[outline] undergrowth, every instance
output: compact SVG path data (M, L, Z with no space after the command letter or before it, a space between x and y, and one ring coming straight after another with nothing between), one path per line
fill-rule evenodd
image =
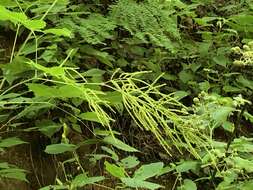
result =
M83 189L170 189L186 190L207 189L253 189L252 174L253 170L252 159L253 142L251 136L253 119L251 104L253 85L252 72L253 52L252 41L253 25L252 4L251 0L239 1L229 1L201 0L197 1L161 0L119 0L115 1L105 0L76 1L68 0L10 0L0 2L0 67L1 71L0 94L0 128L1 132L0 147L0 187L13 190L18 188L47 190L56 189L78 190ZM51 168L52 178L49 171L41 172L46 166ZM27 147L30 161L25 163ZM18 158L7 156L12 150ZM141 144L136 141L145 142Z

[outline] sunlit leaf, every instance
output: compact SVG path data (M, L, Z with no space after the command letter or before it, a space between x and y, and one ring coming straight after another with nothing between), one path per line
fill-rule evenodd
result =
M137 157L133 156L129 156L125 158L120 161L124 168L133 168L137 166L140 162Z
M71 37L72 35L71 31L66 28L60 28L62 29L58 28L51 28L53 29L48 29L43 31L44 33L48 34L50 34L48 33L53 34L57 36Z
M125 171L123 167L118 166L114 164L108 163L110 162L105 161L105 168L107 172L108 172L113 176L117 178L125 177Z
M126 144L120 140L115 138L116 137L108 136L104 138L103 141L104 142L108 144L110 144L114 146L119 149L129 152L138 152L138 150Z
M88 176L84 174L79 174L81 175L76 176L73 180L71 184L71 185L73 188L76 187L74 188L78 187L82 187L89 184L93 184L101 181L105 179L106 178L102 176L92 177L88 177Z
M145 180L151 177L153 177L160 173L160 172L162 169L164 165L162 162L156 162L158 163L153 163L145 165L142 165L139 169L135 171L134 176L135 179Z

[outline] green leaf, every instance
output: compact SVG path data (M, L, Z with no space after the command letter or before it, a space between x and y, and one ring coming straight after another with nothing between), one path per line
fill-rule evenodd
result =
M13 81L23 76L22 75L22 74L27 71L32 70L32 68L27 64L25 63L29 60L27 58L20 56L16 56L11 63L7 64L1 66L3 73L3 75L11 85Z
M253 140L252 138L240 137L241 138L237 138L233 140L233 143L232 141L230 148L231 146L231 150L237 150L239 152L246 152L244 153L249 152L247 153L253 152Z
M113 176L117 178L125 177L125 171L123 167L118 166L114 164L108 163L110 162L105 161L105 166L106 166L105 168L107 172L108 172Z
M175 168L176 167L171 166L167 166L165 167L156 175L157 177L168 173L173 171Z
M45 135L50 138L57 132L62 128L62 126L53 122L53 121L48 120L44 120L42 121L36 125L36 126L40 132L41 132Z
M244 112L243 116L246 118L244 119L246 119L252 123L253 123L253 115L247 112Z
M140 162L137 157L133 156L129 156L125 158L120 161L120 162L123 166L125 168L133 168L137 166Z
M57 93L58 93L57 89L56 89L52 87L47 86L43 84L27 84L27 85L29 89L29 90L34 92L35 96L40 97L54 97L58 95Z
M102 176L92 177L88 177L88 176L84 174L79 174L81 175L76 176L72 182L71 185L72 188L82 187L86 185L93 184L101 181L105 179L106 178Z
M181 71L178 75L180 79L183 83L188 83L190 81L194 80L194 74L193 76L192 72L186 70L182 70L184 71Z
M135 179L145 180L151 177L153 177L160 173L160 172L162 169L164 165L162 162L156 162L158 163L153 163L145 165L142 165L139 169L135 171L134 176Z
M42 20L28 20L22 23L26 28L33 31L45 28L46 24L47 23Z
M11 138L4 139L0 141L0 147L2 148L6 148L22 144L27 143L28 142L23 141L20 139L15 137L11 137Z
M208 91L210 88L210 83L207 81L199 83L199 86L200 90L207 92L208 92Z
M27 182L25 170L16 168L10 168L6 169L0 169L0 177L3 177L10 178L18 180L25 181Z
M181 190L197 190L197 186L196 185L194 181L193 183L193 181L189 179L185 179L183 182L182 186L178 189Z
M78 98L83 97L83 93L81 89L75 86L69 85L64 85L60 87L56 86L49 86L42 84L27 84L27 85L29 89L30 90L34 92L35 96L39 97L58 98L74 98L74 97Z
M153 190L157 189L162 188L162 186L158 184L149 182L134 178L120 178L122 182L123 183L128 186L134 188L143 188Z
M240 190L252 190L253 188L253 180L245 181L247 180L243 181L240 187L239 186Z
M113 133L115 135L120 135L120 133L116 131L112 130L111 131L107 130L94 129L94 133L97 135L104 136L109 136Z
M101 149L106 152L110 154L111 154L111 158L117 162L119 159L118 155L115 153L117 152L115 152L111 149L107 147L103 146L101 146Z
M49 34L47 33L53 34L57 36L71 37L72 35L71 31L66 28L56 29L58 28L53 28L49 29L42 31L47 34Z
M237 80L237 82L244 86L245 87L250 89L253 90L253 81L246 78L242 76L239 76Z
M213 60L215 63L224 67L226 67L227 63L228 63L228 59L223 55L217 55L219 56L215 56L213 59Z
M9 164L6 162L1 162L0 165L0 169L5 169L9 168Z
M252 160L250 160L244 159L238 156L236 156L232 158L231 159L233 166L234 167L236 168L245 170L245 171L250 173L253 172L253 165Z
M227 118L232 111L234 111L234 108L230 107L223 106L219 106L213 113L211 113L212 120L213 119L219 124L220 124L224 123L227 119Z
M15 24L17 24L19 23L23 25L30 30L36 30L43 29L46 25L46 23L42 20L34 20L28 19L26 15L24 13L11 11L7 9L3 6L0 5L0 20L5 21L9 21Z
M52 144L47 146L45 150L46 153L51 154L58 154L66 152L67 152L71 151L70 152L74 151L77 147L76 145L72 144L66 144L63 143L59 144Z
M104 142L108 144L110 144L114 146L119 149L129 152L138 152L138 150L126 144L120 140L116 138L111 136L108 136L104 138L103 141Z
M12 0L3 0L5 1L0 1L0 5L4 6L5 7L13 7L17 6L16 2Z
M189 170L193 170L193 171L197 169L199 165L198 161L185 161L185 160L177 166L176 167L177 172L179 173L188 172Z
M226 122L223 122L222 126L224 130L225 129L226 131L233 132L235 127L234 128L234 124L228 121L224 121Z
M77 116L80 118L84 120L91 121L103 124L99 118L97 117L97 113L93 112L87 112L83 113Z
M224 87L223 85L223 90L226 92L231 92L235 93L238 92L238 93L242 91L242 88L234 87L236 86L225 85Z
M183 99L184 98L189 95L189 92L183 91L177 91L174 93L174 97L179 100Z

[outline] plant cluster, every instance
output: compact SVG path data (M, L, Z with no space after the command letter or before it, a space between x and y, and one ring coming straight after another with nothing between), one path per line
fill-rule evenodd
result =
M208 189L253 189L252 136L253 111L251 107L253 84L252 72L253 54L253 26L252 1L194 0L190 2L181 0L116 0L90 0L86 1L62 0L6 0L0 2L0 130L0 186L8 179L24 182L29 189L51 190L64 189L70 190L89 189L172 189L185 190ZM30 146L30 167L5 156L19 146L25 147ZM43 176L49 174L40 172L36 165L36 157L39 157L38 162L43 164L42 159L52 159L52 167L55 173L51 180L45 181Z

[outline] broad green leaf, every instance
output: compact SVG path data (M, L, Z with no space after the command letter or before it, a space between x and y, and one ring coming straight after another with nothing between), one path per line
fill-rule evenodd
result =
M175 168L176 167L171 166L167 166L163 168L162 169L156 176L160 176L168 173L173 171Z
M234 139L230 146L231 150L237 150L239 152L249 152L247 153L253 152L253 139L251 138L242 137Z
M215 56L213 59L213 60L215 63L224 67L226 67L226 66L228 62L228 58L223 55L217 55L219 56Z
M47 146L45 150L46 153L51 154L58 154L66 152L70 152L69 151L71 152L75 150L76 150L77 146L73 144L66 144L63 143L59 144L52 144Z
M14 23L15 24L20 23L26 21L27 21L28 18L27 17L24 13L18 12L14 12L10 11L3 6L0 5L0 20L5 21L10 21Z
M33 83L35 84L29 83L31 84L27 84L27 85L29 89L30 90L34 92L35 96L40 97L55 97L59 95L57 90L56 88L47 86L43 84L37 84Z
M244 112L243 116L246 118L244 119L246 119L252 123L253 123L253 115L247 112Z
M17 168L9 168L5 169L0 169L0 177L3 177L10 178L18 180L25 181L27 182L25 170Z
M28 20L24 22L22 22L23 25L30 30L34 31L37 30L45 28L46 24L47 23L42 20Z
M0 1L0 5L4 6L5 7L13 7L17 6L17 3L13 0L3 0L5 1Z
M26 143L28 142L23 141L20 139L16 137L10 137L12 138L8 138L0 140L0 147L5 148L6 148L22 144Z
M122 94L120 92L114 91L110 91L112 92L107 92L103 95L100 97L109 102L109 104L113 105L117 105L122 103Z
M163 76L162 74L162 78L166 79L167 80L176 81L177 79L176 75L171 74L167 73L166 72Z
M35 97L34 99L29 102L35 102L25 107L25 109L20 112L20 113L16 115L16 119L18 119L22 118L22 117L31 119L32 118L36 116L38 116L47 110L48 110L54 107L54 102L53 100L47 101L43 98L39 97ZM42 103L36 103L36 100L41 100Z
M243 181L240 187L239 186L240 190L252 190L253 188L253 180L245 181L247 180Z
M0 165L0 169L5 169L9 168L9 164L6 162L1 162Z
M250 89L253 90L253 81L246 78L242 76L239 76L237 80L237 82L244 86L245 87Z
M92 177L88 177L88 176L84 174L79 174L81 175L76 176L72 182L71 185L72 188L82 187L86 185L93 184L101 181L105 179L106 178L102 176Z
M34 63L31 59L29 62L26 63L37 69L43 71L47 74L51 75L52 76L64 78L65 76L65 72L66 68L64 67L57 66L49 67L45 67L39 64Z
M179 100L183 99L184 98L189 95L189 92L183 91L177 91L174 93L174 97Z
M234 124L228 121L224 121L226 122L223 122L222 126L224 130L225 129L226 131L233 132L235 127Z
M207 81L199 83L199 86L200 90L207 92L208 92L208 91L210 88L210 83Z
M134 176L135 179L144 180L149 179L147 178L153 177L160 173L160 172L163 168L164 164L161 162L156 162L158 163L153 163L145 165L142 165L139 169L135 171Z
M181 71L178 75L180 80L184 83L188 83L190 81L194 80L194 74L193 76L192 72L185 70Z
M82 96L84 100L85 99L84 94L82 87L75 86L73 85L67 84L65 85L64 85L60 87L59 88L59 92L61 96L61 97L70 98L77 97L77 98L81 97L82 99Z
M182 161L182 163L181 163L177 166L176 167L177 172L179 173L188 172L189 170L193 170L193 171L197 169L198 169L199 165L198 161Z
M178 189L181 190L197 190L197 186L196 185L194 181L193 183L193 181L189 179L185 179L183 182L182 186Z
M232 158L231 159L233 166L234 167L236 168L245 170L245 171L250 173L253 172L253 165L252 160L243 159L243 158L236 156Z
M231 183L232 183L238 178L238 174L234 171L232 170L234 169L230 169L226 170L225 172L223 172L222 176L223 174L223 181L220 183L219 184L216 189L219 190L229 189L230 185L231 187Z
M118 166L114 164L108 163L110 162L105 161L105 168L107 172L108 172L113 176L117 178L125 177L125 171L123 167Z
M162 186L158 184L149 182L134 178L120 178L122 182L123 183L129 187L136 188L142 188L152 190L158 189L163 187Z
M45 135L50 138L57 132L62 128L62 126L53 122L53 121L48 120L44 120L42 121L36 125L36 126L40 132L44 134Z
M232 111L234 111L234 108L230 107L223 106L219 106L213 113L211 113L212 120L213 119L219 124L220 124L224 123L227 119L227 118Z
M105 71L103 70L99 70L101 69L93 68L95 69L90 69L82 74L84 75L82 76L89 77L98 77L103 75L104 73L105 75Z
M47 62L56 62L57 61L56 56L56 50L54 49L46 49L41 55L39 58L39 59L43 59Z
M133 156L129 156L125 158L120 161L120 162L123 166L125 168L133 168L137 166L140 162L137 157Z
M113 131L106 130L94 129L94 133L97 135L104 136L109 136L113 133L115 135L120 135L120 133L116 131L112 130Z
M87 112L83 113L77 116L80 118L84 120L91 121L99 123L101 123L101 120L97 117L97 113L93 112Z
M236 86L225 85L224 87L223 85L223 90L226 92L231 92L235 93L238 92L239 93L242 89L243 88L234 87Z
M11 63L7 64L1 66L2 72L3 70L3 75L11 85L13 81L21 77L24 72L31 70L34 70L27 64L25 63L29 60L27 58L20 56L16 56Z
M110 144L114 146L119 149L123 150L127 152L138 152L138 150L126 144L120 140L116 138L111 136L108 136L104 138L103 141L104 142L108 144Z
M42 31L47 34L49 34L47 33L53 34L57 36L71 37L72 35L71 31L66 28L60 28L62 29L58 28L51 28L53 29L49 29Z
M7 9L3 6L0 5L0 20L5 21L9 21L15 24L17 24L19 23L23 25L27 28L31 30L36 30L43 29L46 25L46 23L42 20L32 20L27 17L24 13L11 11Z
M27 85L29 89L30 90L34 92L35 96L39 97L58 98L75 98L73 97L79 98L81 97L86 98L82 96L84 95L81 89L75 86L69 85L64 85L60 87L56 86L49 86L42 84L35 84L29 83L31 84L27 84Z
M118 155L115 153L117 152L115 152L111 149L107 147L103 146L101 146L101 149L106 152L110 154L112 159L116 161L116 163L119 159Z

